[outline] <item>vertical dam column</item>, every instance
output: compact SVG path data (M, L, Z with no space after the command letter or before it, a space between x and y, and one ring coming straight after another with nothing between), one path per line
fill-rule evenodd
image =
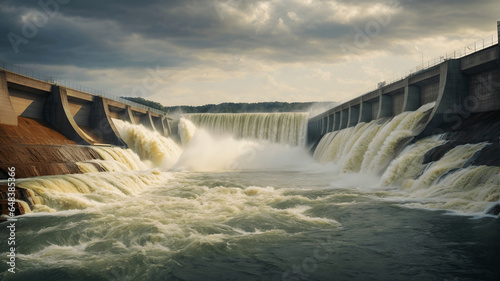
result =
M69 108L66 89L56 85L52 85L51 93L46 99L43 112L44 120L47 122L63 135L79 144L88 145L93 145L94 143L91 137L81 130L74 119Z
M359 105L355 106L351 105L349 108L349 116L348 127L352 127L356 125L359 121L360 110L359 109Z
M141 116L139 119L141 124L145 127L150 129L154 131L156 131L154 123L152 119L151 113L148 110L145 115Z
M134 117L131 107L128 105L127 104L126 109L123 114L122 120L129 122L133 124L139 124Z
M17 115L15 112L11 102L9 96L7 81L5 71L0 70L0 124L12 125L17 126Z
M467 80L461 71L461 63L459 59L451 59L440 65L440 71L439 90L435 108L433 109L432 118L429 122L423 133L423 136L432 135L437 133L436 128L440 125L454 119L454 115L461 114L457 111L460 111L464 103L468 94L467 87Z
M370 122L372 119L372 105L364 101L361 101L360 106L359 118L359 122Z
M500 43L500 21L497 21L497 33L499 41Z
M393 101L392 96L382 94L382 89L380 89L379 104L379 110L378 114L377 119L388 117L392 117L393 115Z
M405 90L404 98L405 96L403 112L404 111L414 111L418 109L421 105L421 101L420 88L416 86L412 85L409 84L409 78L405 78L405 87L404 92Z
M94 96L90 114L89 118L89 122L92 128L92 132L99 136L103 140L107 143L119 146L126 146L125 142L121 138L110 116L108 104L102 97L98 96Z

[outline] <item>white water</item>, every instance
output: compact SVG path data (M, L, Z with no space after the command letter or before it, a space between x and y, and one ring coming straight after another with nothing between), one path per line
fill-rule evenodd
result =
M405 148L405 150L395 159L391 163L382 176L380 182L384 186L392 185L401 186L405 186L407 182L414 179L424 170L425 166L423 163L425 154L433 148L445 143L445 141L441 140L441 136L435 136L420 140L413 144Z
M34 211L46 211L53 212L57 210L82 209L95 206L101 203L107 203L118 201L125 196L131 196L142 191L147 187L164 182L169 179L169 174L155 170L138 171L76 174L38 177L19 181L19 186L26 189L30 194L35 206Z
M307 126L307 113L243 113L239 114L186 114L182 116L194 123L197 127L206 129L212 133L220 135L230 135L239 139L247 139L264 140L275 143L304 146Z
M276 144L249 139L236 139L230 136L213 135L203 129L197 129L196 133L185 146L184 150L173 169L180 171L200 171L205 172L209 171L214 172L232 171L256 169L295 169L313 162L313 160L304 148L295 146L289 146Z
M429 185L415 185L415 187L411 187L407 197L412 198L421 199L419 202L407 204L406 205L426 208L456 210L464 213L481 214L496 202L500 201L499 186L500 188L500 167L476 166L473 166L461 169L445 177L444 179L438 180Z
M382 124L380 120L376 120L369 123L359 123L357 126L326 134L319 143L314 156L321 163L332 161L339 163L341 165L344 172L359 172L377 174L383 171L394 157L396 150L396 146L403 140L415 134L417 127L428 111L432 108L433 104L423 105L419 110L412 112L405 112L396 116L389 121Z
M479 167L467 165L477 152L486 147L487 143L474 144L458 146L448 152L438 161L424 165L423 163L425 154L432 149L445 143L441 136L435 136L418 141L408 146L398 155L396 149L404 141L418 133L419 124L433 104L425 105L415 112L404 112L383 123L379 120L368 123L361 123L354 127L326 134L319 142L313 157L321 163L332 162L339 166L338 172L347 173L359 173L351 177L366 177L366 175L380 175L378 186L382 188L385 186L395 188L398 192L392 196L423 200L421 202L409 205L435 209L447 209L467 213L477 213L484 212L486 208L499 200L500 192L499 167Z
M191 139L195 134L197 129L195 125L189 120L185 118L181 117L179 123L179 128L178 130L182 145L186 145Z
M121 136L128 146L136 152L142 159L151 161L155 166L167 169L171 167L176 163L181 151L180 147L171 139L161 136L157 131L151 131L140 125L134 125L114 118L113 120Z
M93 147L103 159L76 163L85 174L35 178L20 182L20 186L29 190L37 205L36 211L48 211L85 208L124 196L131 196L146 189L150 186L167 182L172 171L187 172L222 172L270 170L284 172L297 171L321 174L329 170L333 177L332 188L351 188L373 190L393 190L384 196L411 199L413 203L404 205L438 209L442 208L468 213L475 213L483 211L494 202L498 201L499 190L498 168L467 166L470 159L488 144L484 143L459 146L449 151L438 161L423 165L425 153L445 142L440 136L434 136L409 145L396 155L396 147L403 141L417 133L419 124L432 105L427 105L414 112L405 112L389 120L359 124L355 127L327 134L320 141L312 158L303 146L290 146L288 137L293 135L277 136L276 125L281 123L270 120L290 120L289 115L284 119L269 115L250 114L246 116L231 117L223 122L223 115L190 118L204 120L219 129L217 134L210 129L198 128L187 118L182 118L179 125L179 132L183 145L182 149L170 139L148 130L140 125L134 125L115 120L122 137L131 149L112 147ZM247 124L244 131L232 135L222 134L230 127L241 122ZM269 141L268 136L273 140L285 140L286 145ZM301 131L302 124L295 123L294 131ZM242 137L250 131L254 131L254 137ZM265 128L269 129L274 133L264 133ZM99 199L104 193L109 199Z
M472 215L481 214L499 199L499 167L470 167L470 159L488 144L458 145L437 161L423 165L425 153L445 142L440 135L420 140L396 154L388 149L397 144L400 134L415 133L408 113L394 121L365 124L325 136L314 156L325 163L319 163L302 147L216 134L194 126L180 127L186 137L184 146L161 147L172 143L169 139L128 124L123 127L125 136L134 135L131 148L95 147L102 159L77 163L85 174L39 177L16 181L17 185L27 190L35 204L34 212L21 217L17 223L16 280L316 280L348 279L405 280L411 275L415 280L441 280L470 279L470 272L486 280L493 280L497 275L498 224L489 217L473 220L410 209L445 209ZM7 252L2 252L0 278L13 278L6 270ZM387 158L390 162L385 169L371 166L372 160L383 164ZM150 151L172 151L179 148L179 154L155 153ZM345 146L339 146L337 136L342 136ZM432 270L421 270L435 264L441 265ZM165 163L175 162L173 166L164 169ZM370 150L371 161L363 161ZM383 142L379 134L388 136Z

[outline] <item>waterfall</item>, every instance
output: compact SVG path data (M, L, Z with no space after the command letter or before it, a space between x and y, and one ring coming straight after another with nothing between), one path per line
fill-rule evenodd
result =
M476 154L489 145L489 143L480 143L459 145L448 151L437 161L424 164L424 159L427 152L447 142L444 135L437 135L421 139L403 148L402 146L419 132L419 126L433 105L428 103L415 112L404 112L388 120L376 120L369 123L361 123L357 126L326 134L319 142L313 157L321 163L333 162L342 168L340 172L347 173L356 172L375 175L380 175L379 185L395 187L402 192L402 196L416 201L405 205L412 206L422 206L438 209L449 209L467 213L484 212L489 205L500 200L500 167L470 166Z
M129 148L97 146L89 147L97 159L75 163L83 174L37 177L19 181L19 187L25 189L36 211L49 211L87 208L136 194L150 186L168 181L170 174L156 169L176 171L218 172L266 169L285 169L302 165L316 165L305 149L306 114L292 113L268 113L264 114L188 114L181 118L179 124L179 134L183 144L182 148L170 139L139 125L135 125L119 120L114 120L116 127ZM335 173L369 175L381 187L388 187L406 200L404 205L448 209L469 213L484 211L489 206L500 199L500 167L476 166L471 165L475 156L490 144L486 142L456 145L436 161L425 163L426 154L440 146L453 144L443 135L435 135L412 142L414 137L418 135L433 104L428 104L413 112L404 112L394 117L376 120L326 134L319 142L313 156L320 163L335 162Z
M357 126L326 134L318 144L314 158L321 162L326 162L333 161L341 165L344 172L361 172L376 174L383 172L392 159L396 150L401 141L416 134L416 130L421 122L433 105L434 104L423 105L419 110L412 112L405 112L398 115L383 124L381 120L375 120L369 123L359 123Z
M463 168L469 160L476 153L488 145L484 143L477 144L470 144L458 146L449 151L438 161L431 163L423 169L423 174L417 179L414 182L410 181L405 186L415 193L419 190L421 190L433 185L438 179L447 173L454 170ZM410 182L412 186L408 186Z
M231 135L236 138L245 139L265 140L269 142L299 146L304 146L307 126L307 113L241 113L239 114L184 114L183 117L189 120L199 128L202 128L216 134L220 134Z
M420 140L413 144L405 148L405 150L395 159L391 163L382 176L380 183L385 186L393 185L404 186L408 180L416 178L424 170L425 166L423 163L424 157L427 152L433 148L445 143L445 142L440 135Z
M409 187L412 190L405 195L409 198L424 199L417 203L407 204L422 207L422 206L435 209L447 209L456 210L465 213L480 213L484 212L495 202L500 201L500 167L480 166L470 166L470 167L459 169L453 172L449 172L439 177L431 184L421 184L421 180ZM422 177L427 178L430 172L426 172Z
M98 162L102 165L109 171L120 170L124 171L129 170L143 170L147 168L145 164L141 161L137 154L135 154L132 150L128 149L124 149L116 147L91 147L106 161Z
M179 127L178 131L179 131L180 138L183 145L185 145L189 142L196 132L196 126L189 120L185 118L180 118Z
M127 145L135 152L139 155L142 160L148 160L152 162L154 166L165 168L171 168L176 162L181 153L181 149L172 139L162 136L157 132L148 130L144 126L131 124L120 120L114 119L113 120L121 136Z
M171 140L145 128L141 125L134 125L118 120L114 120L121 135L131 149L126 149L118 147L101 147L95 146L89 147L102 158L75 163L83 174L77 174L37 177L20 180L18 186L26 191L29 195L32 205L36 211L49 211L79 209L96 206L104 201L117 200L121 197L133 195L152 185L166 182L169 177L167 173L150 169L154 167L169 168L176 162L181 152L177 144ZM29 211L29 205L24 208Z
M50 176L37 177L19 181L18 186L26 190L29 194L36 211L54 211L76 209L80 209L97 206L101 203L111 202L118 200L122 197L132 195L144 190L146 187L165 182L170 178L167 173L156 170L148 171L93 173Z

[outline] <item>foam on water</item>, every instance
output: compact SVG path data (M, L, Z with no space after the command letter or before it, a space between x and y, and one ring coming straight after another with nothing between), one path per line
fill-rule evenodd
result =
M445 143L441 136L434 136L420 140L406 147L397 155L397 148L401 146L402 142L407 141L419 131L419 126L433 104L423 106L415 112L404 112L381 124L379 120L368 123L361 123L354 127L326 134L319 142L314 157L319 162L334 162L340 168L332 172L344 173L350 177L366 177L366 175L381 176L378 180L374 178L378 190L387 187L396 192L390 196L419 200L426 203L416 203L411 205L434 209L447 209L465 213L485 212L487 207L493 203L499 201L500 188L496 167L483 167L467 166L476 153L489 145L484 143L461 145L450 150L438 161L424 165L424 156L430 150ZM343 177L332 184L335 186L348 186L351 181ZM364 185L362 180L358 189Z
M132 149L144 160L150 160L156 167L160 167L167 169L171 167L176 163L181 151L179 147L172 139L162 136L157 131L151 131L140 125L134 125L114 118L113 120L121 136L128 146Z
M255 169L274 169L297 168L312 163L312 159L304 148L300 147L281 145L253 140L241 139L236 139L230 136L213 135L202 129L198 129L195 135L191 137L189 141L174 168L175 170L188 171L227 171Z
M26 190L31 196L35 207L33 211L51 211L75 209L82 209L94 206L102 202L106 202L118 200L124 196L130 196L142 191L147 187L167 181L170 177L167 173L156 170L149 170L145 171L138 171L95 173L49 176L31 178L19 181L18 186Z
M423 164L425 153L445 142L439 135L423 139L408 146L396 155L395 147L415 134L425 114L423 109L415 113L404 113L388 120L359 124L355 127L328 134L321 140L313 158L307 154L305 147L294 143L275 143L277 139L251 138L212 132L208 129L198 128L186 119L180 121L179 130L183 143L182 149L165 138L142 127L124 123L118 125L121 135L132 149L95 147L102 159L76 163L85 174L38 177L15 182L30 194L35 206L33 213L25 215L19 222L18 236L23 238L17 257L22 267L21 274L64 280L76 276L89 280L166 279L200 279L200 270L213 280L245 276L263 280L270 271L274 279L283 278L283 273L303 265L315 265L310 258L329 256L318 264L318 275L310 278L321 280L331 278L331 274L321 275L322 270L337 270L354 266L358 275L359 260L370 255L361 265L368 265L379 259L385 266L401 268L400 279L408 274L407 252L413 259L420 251L424 252L422 266L434 255L428 253L432 247L447 245L439 233L433 236L427 233L437 225L426 217L428 212L396 209L399 205L414 208L455 210L466 214L480 214L493 203L500 201L500 167L470 166L476 153L487 147L486 143L457 146L435 162ZM457 259L452 256L446 270L456 265ZM440 257L432 263L441 263L444 257ZM319 240L314 235L329 235ZM95 172L101 168L109 172ZM394 252L396 246L404 250ZM428 227L420 232L422 224ZM421 270L420 264L412 270ZM6 255L1 260L5 266Z
M220 135L230 135L239 139L244 139L265 140L270 142L277 143L304 146L307 126L307 113L242 113L240 114L185 114L183 117L190 120L198 127L203 128L213 133Z
M425 153L444 143L440 136L434 136L419 141L403 149L401 144L419 132L419 126L433 105L429 104L414 112L404 112L389 120L379 120L327 134L320 141L312 159L302 144L305 114L210 114L188 115L180 120L179 131L183 145L182 149L173 141L141 126L114 120L122 137L131 149L112 147L93 147L103 160L95 160L76 163L85 174L34 178L22 182L20 186L28 190L36 206L35 211L79 209L96 206L107 199L98 199L104 194L109 195L110 200L125 196L131 196L159 183L164 183L168 177L163 172L147 170L155 166L165 170L197 172L255 171L260 170L287 171L302 171L314 176L314 171L331 171L335 176L329 188L352 188L369 192L379 189L393 191L394 195L427 202L421 206L469 212L475 212L497 200L499 189L494 187L498 180L494 175L495 168L467 166L476 153L489 144L483 143L458 146L448 152L439 161L423 165ZM441 201L433 205L429 201L438 197ZM199 123L207 128L197 128L192 122ZM397 156L397 147L403 150ZM464 193L456 190L470 190ZM104 170L108 173L97 173Z

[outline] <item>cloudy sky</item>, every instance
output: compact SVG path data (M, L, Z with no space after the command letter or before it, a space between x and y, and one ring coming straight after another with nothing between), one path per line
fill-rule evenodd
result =
M500 5L497 0L454 0L432 1L404 0L363 0L359 1L337 0L170 0L166 1L98 0L1 0L0 8L0 60L32 69L118 95L139 96L169 105L198 105L223 102L296 101L345 101L375 87L378 82L391 79L429 60L482 39L496 37L496 22L500 17Z

